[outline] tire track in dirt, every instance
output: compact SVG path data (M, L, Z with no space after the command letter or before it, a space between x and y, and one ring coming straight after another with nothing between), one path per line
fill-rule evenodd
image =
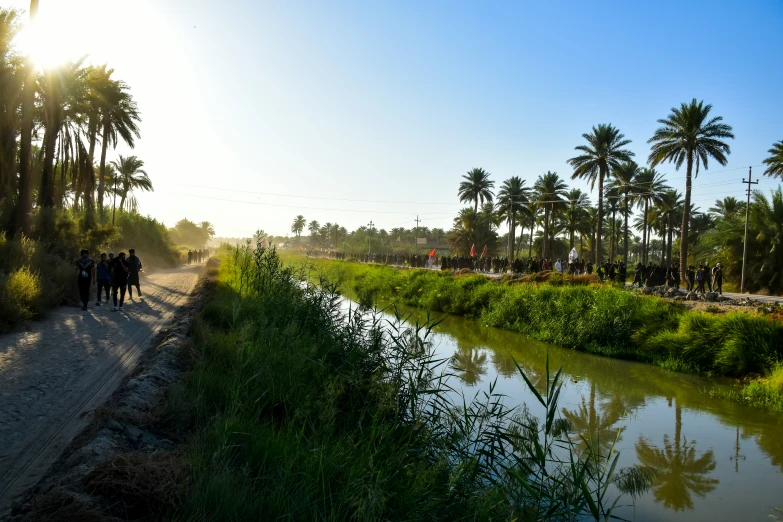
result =
M185 303L196 282L201 265L156 272L142 280L143 299L126 300L124 312L110 312L110 306L92 307L86 313L77 308L59 308L42 321L33 323L30 330L0 336L0 513L4 513L15 499L39 480L68 444L87 424L90 412L104 402L135 367L140 355L149 347L160 330Z

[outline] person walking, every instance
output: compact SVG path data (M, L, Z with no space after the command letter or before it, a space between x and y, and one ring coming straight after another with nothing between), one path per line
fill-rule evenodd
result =
M113 305L112 311L123 311L124 298L128 284L128 275L129 269L124 252L120 252L114 261L113 266L112 294L114 306Z
M695 273L694 266L689 265L686 271L687 288L689 292L692 292L694 288L695 277Z
M105 294L105 300L108 304L110 298L111 278L110 265L105 252L100 255L100 260L96 266L96 275L97 297L96 306L101 306L101 299L102 289Z
M708 287L710 292L713 292L712 283L712 272L710 268L709 263L705 263L704 268L704 278L706 286Z
M188 258L188 265L190 265L192 263L193 259L193 252L192 250L188 250L187 256Z
M703 294L705 293L705 270L703 265L699 265L699 267L696 273L697 291Z
M81 300L83 305L81 309L86 312L89 296L91 283L94 277L93 271L95 266L95 263L93 259L89 257L89 252L86 248L80 251L80 258L76 260L75 264L78 271L77 280L77 284Z
M722 297L722 281L723 277L722 272L722 267L721 263L717 263L713 270L713 287L714 291L717 291Z
M128 273L128 282L127 287L129 298L133 301L133 295L132 286L136 287L139 299L143 297L140 288L139 273L144 271L140 259L135 254L135 249L130 249L127 261L129 270Z

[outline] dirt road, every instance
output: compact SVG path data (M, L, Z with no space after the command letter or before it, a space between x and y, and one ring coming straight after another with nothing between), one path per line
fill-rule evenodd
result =
M16 498L39 480L64 449L89 421L88 413L103 403L134 368L141 354L150 347L154 337L186 301L195 284L202 265L159 271L141 279L143 299L126 300L123 312L112 312L110 306L95 307L93 301L86 313L77 308L63 307L51 312L44 320L31 324L30 330L0 336L0 516L6 512Z

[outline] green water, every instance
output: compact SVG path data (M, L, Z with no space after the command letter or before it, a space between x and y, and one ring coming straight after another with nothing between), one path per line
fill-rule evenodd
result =
M514 365L516 359L535 384L544 373L547 350L554 368L563 366L564 382L560 403L562 415L570 420L576 433L607 446L619 435L620 465L627 466L641 463L658 471L652 489L616 513L622 517L639 521L703 521L774 520L769 515L777 515L783 521L783 513L773 509L783 507L783 416L744 407L732 401L712 397L710 392L730 385L690 375L671 372L653 366L590 355L544 344L513 332L484 326L463 317L450 316L437 326L431 339L439 354L453 359L465 394L471 396L497 378L499 392L506 394L510 403L527 404L536 414L535 403ZM407 309L413 320L425 321L425 313Z

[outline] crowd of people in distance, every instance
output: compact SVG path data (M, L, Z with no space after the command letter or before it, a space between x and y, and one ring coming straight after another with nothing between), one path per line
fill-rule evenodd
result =
M202 250L201 249L197 250L188 250L187 256L188 258L188 265L195 263L200 263L204 260L209 259L209 249L206 248Z
M366 253L355 255L330 250L328 258L340 260L353 258L365 263L374 263L413 268L425 268L445 270L459 270L463 269L492 274L504 274L510 271L515 274L536 273L543 271L552 271L574 275L591 274L595 273L601 281L625 283L627 279L627 267L622 261L608 262L594 266L591 262L574 256L564 259L558 259L553 263L549 258L532 258L509 261L508 257L476 256L444 256L410 253ZM670 265L649 263L645 264L638 263L636 267L632 286L660 286L681 287L680 267L676 262ZM710 268L709 264L698 265L698 269L690 265L686 271L686 290L704 294L708 290L722 295L723 272L721 263L717 263L714 267Z
M94 283L97 288L97 297L96 306L101 306L101 297L105 294L105 301L109 302L110 291L113 304L112 311L122 311L126 292L131 300L133 299L133 287L136 287L138 297L142 298L139 275L144 270L140 259L135 253L135 249L130 249L127 258L125 253L121 252L115 257L114 252L100 253L100 258L97 262L89 256L89 250L83 249L75 263L78 272L77 283L83 310L87 311L91 287Z

